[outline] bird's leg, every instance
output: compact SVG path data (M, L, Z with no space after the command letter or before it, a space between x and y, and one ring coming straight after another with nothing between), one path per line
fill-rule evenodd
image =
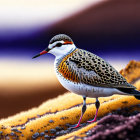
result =
M83 96L83 104L82 109L81 116L79 120L77 125L74 127L72 128L76 128L80 126L80 123L83 116L86 110L86 96Z
M96 104L95 102L96 109L96 113L94 119L90 121L87 121L90 123L95 122L97 117L99 106L100 108L100 103L97 97L96 99Z

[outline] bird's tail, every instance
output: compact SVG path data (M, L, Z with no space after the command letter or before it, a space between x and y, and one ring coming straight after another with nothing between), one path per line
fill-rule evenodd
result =
M140 91L137 90L132 88L118 88L119 90L125 93L127 93L133 95L136 99L140 100Z
M132 94L134 94L135 98L139 100L140 100L140 91L133 89Z

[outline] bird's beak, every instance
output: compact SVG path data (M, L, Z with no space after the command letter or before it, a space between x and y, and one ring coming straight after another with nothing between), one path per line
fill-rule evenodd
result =
M33 59L40 56L41 55L48 53L50 49L48 48L44 50L38 54L31 58Z

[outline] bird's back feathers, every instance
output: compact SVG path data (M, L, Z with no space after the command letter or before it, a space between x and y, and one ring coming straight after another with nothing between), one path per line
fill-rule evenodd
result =
M118 72L108 63L104 60L98 56L87 51L80 49L76 49L75 51L63 58L59 62L57 66L60 74L66 78L64 79L70 80L74 82L87 84L90 85L103 87L120 88L127 88L134 89L135 87L127 82L125 78Z

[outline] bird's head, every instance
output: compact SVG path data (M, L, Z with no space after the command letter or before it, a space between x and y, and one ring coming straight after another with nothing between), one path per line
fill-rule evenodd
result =
M64 34L59 34L55 36L51 39L47 48L32 58L35 58L41 55L48 53L50 53L56 56L56 57L60 57L65 55L76 48L76 47L73 42L71 38L68 36Z

